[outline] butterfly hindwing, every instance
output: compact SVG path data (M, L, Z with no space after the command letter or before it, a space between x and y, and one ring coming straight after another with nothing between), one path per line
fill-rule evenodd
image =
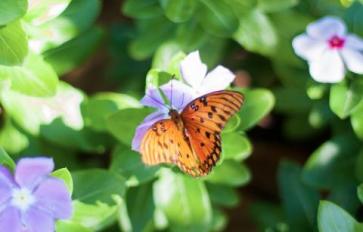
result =
M244 99L241 93L233 91L223 90L225 91L217 91L202 96L192 101L186 106L181 114L182 119L190 141L192 148L198 156L199 159L205 172L209 172L219 159L221 152L221 138L220 134L230 117L237 113L242 105Z
M204 175L204 171L201 167L199 159L193 151L188 140L188 139L184 133L183 128L180 128L176 122L171 119L165 119L157 122L150 127L146 133L141 144L140 150L142 155L142 161L148 165L153 165L161 163L170 163L178 165L181 170L193 176L200 176Z

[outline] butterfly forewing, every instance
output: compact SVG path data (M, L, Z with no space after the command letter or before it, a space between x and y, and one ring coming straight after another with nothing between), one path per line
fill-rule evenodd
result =
M220 134L227 122L229 118L239 111L244 99L242 94L238 92L225 90L227 91L220 91L209 93L194 100L185 107L181 115L192 149L197 155L201 163L203 170L207 173L214 167L220 156L221 152L221 139Z
M163 163L170 163L178 165L181 170L193 176L200 176L204 175L204 170L200 168L201 166L199 159L193 151L187 137L183 130L185 128L180 128L177 123L171 119L165 119L157 122L147 130L142 142L140 150L142 155L142 159L145 164L152 165Z

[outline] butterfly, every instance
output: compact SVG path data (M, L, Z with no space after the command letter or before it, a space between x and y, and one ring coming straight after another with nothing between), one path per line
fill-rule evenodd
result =
M219 159L222 150L221 143L221 133L229 118L239 111L244 101L244 97L240 92L225 90L208 93L193 100L185 106L181 113L173 109L168 110L170 118L158 121L149 128L141 141L140 152L142 156L142 161L147 165L154 165L164 163L176 164L183 172L195 177L204 176L208 174L216 164Z

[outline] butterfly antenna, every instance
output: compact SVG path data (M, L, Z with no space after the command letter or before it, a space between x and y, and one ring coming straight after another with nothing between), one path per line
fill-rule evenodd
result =
M167 106L168 109L169 107L168 106L161 102L157 99L153 97L151 96L153 95L148 94L147 95L150 99L156 103L161 105L162 106Z

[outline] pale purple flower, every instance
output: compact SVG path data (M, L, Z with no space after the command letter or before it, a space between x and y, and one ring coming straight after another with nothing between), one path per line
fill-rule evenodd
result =
M319 20L308 25L305 33L295 37L292 43L295 53L307 61L309 65L310 74L315 81L325 83L334 83L339 82L344 79L346 69L358 74L363 74L363 40L354 34L348 34L344 23L340 18L329 16L327 16Z
M184 82L175 80L170 81L160 87L160 90L156 88L147 89L146 94L141 101L143 105L155 108L158 110L157 111L147 116L141 124L137 128L132 143L132 149L139 152L140 144L147 130L156 122L163 119L169 118L169 112L170 108L174 109L180 112L183 110L186 105L194 99L202 95L215 91L222 90L228 87L234 79L234 74L223 66L218 66L209 73L207 75L207 66L201 62L198 50L186 56L181 62L180 67L180 71ZM170 105L164 102L163 98L159 91L162 91L168 100Z
M72 212L71 197L63 181L59 179L49 176L54 167L53 159L47 158L23 158L18 163L14 175L6 168L0 165L0 227L2 231L13 232L53 232L55 227L55 220L60 219L67 219L71 217Z

